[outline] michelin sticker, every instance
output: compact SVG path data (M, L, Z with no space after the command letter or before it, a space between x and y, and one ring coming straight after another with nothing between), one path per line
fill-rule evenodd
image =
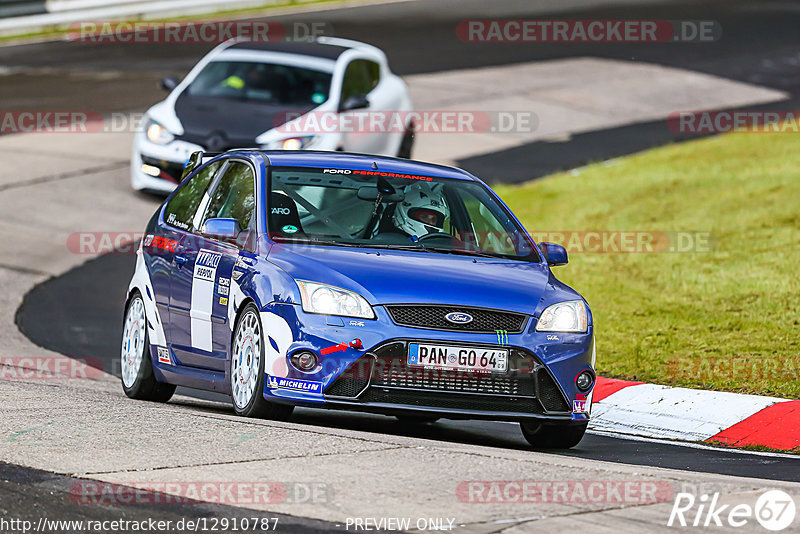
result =
M320 382L310 381L297 379L276 377L267 374L268 389L273 389L284 390L317 394L321 393L322 383Z

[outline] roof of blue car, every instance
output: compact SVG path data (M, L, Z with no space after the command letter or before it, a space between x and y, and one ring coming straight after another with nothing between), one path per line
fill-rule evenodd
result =
M410 174L467 180L476 180L469 173L457 168L390 157L338 152L314 151L279 151L259 151L269 159L271 165L276 166L319 167L341 169L364 170L375 170L385 172ZM377 164L377 169L373 166Z

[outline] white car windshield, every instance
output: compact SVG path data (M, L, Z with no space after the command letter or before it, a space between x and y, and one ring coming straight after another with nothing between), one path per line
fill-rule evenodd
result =
M191 96L213 97L227 99L245 100L272 105L319 105L328 100L332 74L311 69L287 65L240 61L211 61L188 86L187 93Z
M269 235L274 241L326 245L351 246L405 250L410 248L430 252L499 257L535 261L540 258L531 240L507 210L484 185L474 181L373 171L277 167L271 169L268 207Z

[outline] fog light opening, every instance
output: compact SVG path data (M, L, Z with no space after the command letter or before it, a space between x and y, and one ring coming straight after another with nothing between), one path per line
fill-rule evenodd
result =
M587 392L591 389L594 383L594 374L590 371L586 370L579 373L576 377L575 382L577 387L579 391L583 392Z
M309 372L316 368L318 364L318 358L313 352L307 351L302 351L295 354L291 357L291 364L299 370L303 372Z

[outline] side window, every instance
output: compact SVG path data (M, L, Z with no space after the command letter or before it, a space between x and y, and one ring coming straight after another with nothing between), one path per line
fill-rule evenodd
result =
M233 161L228 167L212 194L202 222L212 218L235 218L243 230L248 228L253 217L255 204L254 177L251 167L243 162Z
M169 224L184 230L191 230L192 226L192 221L196 211L212 179L221 166L221 162L216 162L207 166L198 173L178 191L168 203L164 215L165 221Z
M378 64L374 62L365 60L355 60L350 62L344 74L342 91L341 102L345 102L348 98L355 96L365 96L371 92L377 85L380 80L380 68Z

